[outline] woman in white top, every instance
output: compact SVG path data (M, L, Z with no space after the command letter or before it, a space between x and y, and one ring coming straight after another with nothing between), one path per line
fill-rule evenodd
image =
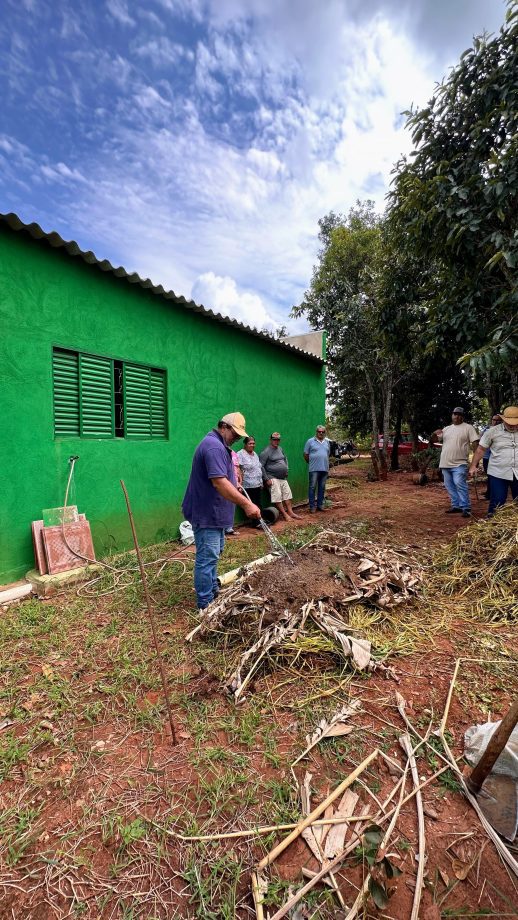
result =
M260 505L263 482L262 470L259 458L255 451L255 439L252 435L244 438L243 442L244 446L237 454L238 459L242 475L242 485L248 494L252 502L260 508ZM248 520L254 527L258 527L258 522L254 520Z

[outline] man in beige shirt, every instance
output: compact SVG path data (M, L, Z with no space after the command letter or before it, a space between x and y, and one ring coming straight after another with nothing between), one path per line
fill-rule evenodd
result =
M492 517L496 509L504 505L510 488L513 501L518 501L518 406L508 406L499 417L501 423L487 429L482 436L480 445L475 452L469 471L470 476L475 475L478 464L486 448L490 448L491 452L488 467L488 473L491 478L490 504L488 510L488 517Z
M467 482L468 459L470 447L475 450L478 445L479 437L474 427L464 421L464 410L460 407L455 407L452 414L452 424L436 431L431 435L430 444L437 440L443 443L439 464L442 473L444 484L450 498L451 506L445 513L460 513L465 517L471 517L471 509L469 492Z

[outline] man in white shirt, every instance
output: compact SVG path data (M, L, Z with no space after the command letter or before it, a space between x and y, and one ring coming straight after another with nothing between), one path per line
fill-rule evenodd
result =
M481 437L480 445L475 452L469 471L470 476L474 475L480 460L487 447L491 450L488 467L488 474L491 478L491 494L487 517L492 517L495 510L505 504L510 486L513 501L518 499L518 406L508 406L500 416L501 423L487 429Z
M464 421L464 409L460 407L455 407L452 414L452 424L436 431L431 435L430 444L437 440L443 443L439 464L442 473L444 484L450 498L451 506L445 513L460 513L465 517L471 517L471 510L470 499L467 481L468 459L470 447L474 450L478 447L479 437L474 427Z

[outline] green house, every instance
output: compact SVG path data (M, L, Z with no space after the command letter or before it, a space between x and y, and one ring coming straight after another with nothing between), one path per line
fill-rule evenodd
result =
M306 468L302 455L304 442L324 417L325 371L323 356L306 352L287 341L280 341L213 312L80 250L75 242L66 242L56 233L45 234L37 224L25 225L13 214L0 215L0 307L3 331L0 338L1 412L3 427L0 502L0 585L21 578L33 564L31 521L41 518L43 509L63 505L72 456L78 456L69 500L89 519L98 556L130 547L131 537L120 479L125 480L142 544L177 538L181 507L195 446L224 413L241 410L261 450L273 429L280 429L290 465L290 481L295 497L303 497L306 489Z

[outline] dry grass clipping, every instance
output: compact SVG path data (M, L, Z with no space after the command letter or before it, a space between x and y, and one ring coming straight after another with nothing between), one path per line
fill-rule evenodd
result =
M464 617L471 617L483 622L502 621L516 621L518 617L518 504L511 503L498 511L492 519L482 521L462 529L451 543L433 555L433 572L429 579L429 586L435 591L454 599L458 614Z

